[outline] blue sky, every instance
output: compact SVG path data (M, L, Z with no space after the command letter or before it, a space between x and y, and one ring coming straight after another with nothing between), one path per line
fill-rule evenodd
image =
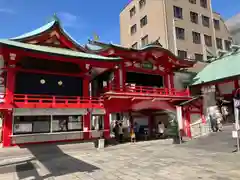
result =
M55 12L59 15L67 31L76 39L81 43L86 43L88 38L92 37L95 32L100 36L100 40L102 41L119 43L119 14L121 10L130 0L64 0L0 0L0 38L7 38L17 36L44 25L51 17ZM219 12L225 20L240 12L240 0L212 0L212 3L214 11Z

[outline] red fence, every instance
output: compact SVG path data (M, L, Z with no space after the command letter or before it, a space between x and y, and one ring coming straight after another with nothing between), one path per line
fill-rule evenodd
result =
M105 89L105 92L109 92L110 91L118 93L130 93L147 94L155 95L170 96L174 96L189 97L190 95L190 93L188 89L184 90L177 90L173 88L172 89L164 88L158 88L142 86L134 86L128 85L124 87L117 88L113 86L110 87Z
M74 104L91 103L95 104L102 103L103 103L103 100L101 98L87 97L69 96L59 96L41 95L36 95L18 94L14 94L14 102L34 103L51 103L55 104L57 103Z
M78 108L84 108L97 107L95 108L103 107L103 100L100 98L88 97L68 96L58 96L44 95L24 94L14 94L13 101L13 103L19 107L29 107L29 108L33 107L38 108L36 107L45 108L50 108L48 107L56 108L61 107Z

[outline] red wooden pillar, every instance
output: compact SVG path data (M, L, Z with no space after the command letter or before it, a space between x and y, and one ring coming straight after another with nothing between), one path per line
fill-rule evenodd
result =
M13 115L12 111L4 111L3 114L3 129L2 135L3 147L6 147L11 146L11 139L13 122L12 117L13 119ZM14 69L9 68L7 72L6 83L5 93L6 93L5 99L5 103L8 105L12 104L14 99L15 81L15 76L16 74Z
M5 91L6 95L5 99L6 103L10 104L13 103L13 99L15 87L15 74L16 74L14 69L9 68L9 70L7 72L6 87Z
M83 97L89 97L89 79L84 79L83 82Z
M91 113L89 112L85 115L84 116L84 140L88 140L90 138L90 134L91 126L90 128L91 124Z
M84 140L88 140L90 138L91 122L91 113L88 111L86 115L84 115ZM89 79L84 79L83 82L83 97L89 97Z
M203 111L203 107L201 105L200 110L200 112L203 125L204 124L206 123L206 119Z
M107 112L106 113L104 116L104 137L105 139L109 139L110 137L110 116L109 118L110 114L111 113Z
M239 85L238 80L234 80L234 88L237 89L239 88Z
M120 74L119 67L118 67L114 69L114 87L112 88L116 88L118 91L120 88Z
M191 132L190 123L191 119L189 110L187 109L185 112L186 117L185 115L186 118L185 122L186 124L186 130L187 136L191 138L192 137Z
M164 86L165 88L169 88L169 75L167 74L165 75L164 76Z
M126 68L124 64L124 61L121 65L122 75L122 84L123 88L125 88L126 80L126 74L127 76L126 72Z
M169 84L170 87L168 88L174 88L174 73L172 73L169 75L169 79L170 85Z
M12 130L13 120L12 122L13 116L11 115L13 115L12 111L4 111L3 114L3 126L2 139L3 147L7 147L11 146L12 142L11 141Z

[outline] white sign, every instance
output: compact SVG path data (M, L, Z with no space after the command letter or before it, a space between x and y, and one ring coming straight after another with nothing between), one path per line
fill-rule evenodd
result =
M176 114L177 112L177 118L179 130L183 129L183 125L182 112L182 107L180 106L176 106L176 111L177 109Z
M236 131L232 131L232 137L235 138L239 137L239 133Z

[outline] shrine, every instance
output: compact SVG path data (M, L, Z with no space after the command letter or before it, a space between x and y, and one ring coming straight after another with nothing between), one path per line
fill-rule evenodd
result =
M180 59L168 50L163 48L158 42L154 42L141 49L133 49L91 40L83 47L66 32L57 18L55 18L44 26L15 38L0 40L1 92L1 99L0 108L3 120L2 129L2 141L3 147L33 143L49 143L62 141L87 140L103 137L106 139L110 138L111 124L114 120L127 119L130 127L134 122L138 122L143 128L148 128L148 133L152 134L159 120L167 123L169 119L165 111L175 111L176 105L192 99L189 89L179 90L174 87L174 73L182 68L192 67L195 62L187 59ZM189 136L189 126L185 126L187 136Z

